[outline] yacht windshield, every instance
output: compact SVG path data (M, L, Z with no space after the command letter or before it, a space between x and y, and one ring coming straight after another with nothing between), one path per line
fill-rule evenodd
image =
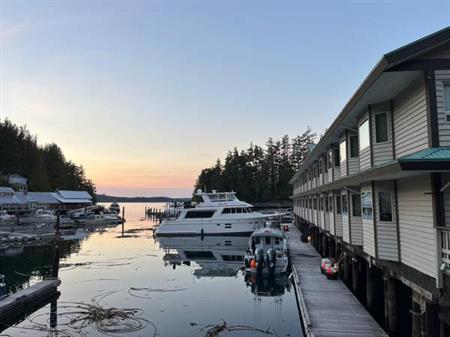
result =
M209 194L208 196L211 202L217 202L232 201L236 200L236 198L234 194L226 193L217 193L213 194Z

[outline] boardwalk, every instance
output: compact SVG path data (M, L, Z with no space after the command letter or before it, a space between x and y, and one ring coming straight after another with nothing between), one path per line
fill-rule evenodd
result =
M11 318L26 312L30 313L29 311L34 305L38 305L40 301L48 300L48 299L57 294L57 287L61 281L58 280L44 280L32 286L19 291L0 300L0 331L5 327L1 324L6 322Z
M364 337L387 336L383 330L341 280L334 281L327 279L320 271L320 255L310 244L301 242L300 237L300 232L295 226L291 226L287 234L295 283L301 309L301 313L307 336L326 337L360 336Z

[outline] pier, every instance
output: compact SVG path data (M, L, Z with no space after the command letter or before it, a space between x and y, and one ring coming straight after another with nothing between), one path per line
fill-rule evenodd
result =
M60 280L56 279L42 281L32 286L19 291L3 298L0 298L0 331L4 328L3 324L25 313L29 314L31 308L38 306L41 303L52 298L57 295L57 288L60 283Z
M292 224L285 233L288 239L292 269L294 277L294 284L298 298L299 305L306 336L311 337L326 337L352 336L379 337L387 335L374 319L341 280L328 280L320 271L321 256L309 243L305 243L300 240L301 232Z

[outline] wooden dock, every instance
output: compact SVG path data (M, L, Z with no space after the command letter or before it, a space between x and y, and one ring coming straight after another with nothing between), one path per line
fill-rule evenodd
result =
M29 312L30 309L42 302L52 298L57 294L57 288L60 283L59 280L54 279L52 280L44 280L32 286L0 299L0 332L2 328L1 324L9 321L13 318L19 316L23 313Z
M288 242L294 279L294 285L296 290L306 337L347 337L351 336L366 337L388 337L385 332L341 280L328 280L320 271L321 256L309 243L305 243L300 240L301 233L295 226L291 225L286 233Z

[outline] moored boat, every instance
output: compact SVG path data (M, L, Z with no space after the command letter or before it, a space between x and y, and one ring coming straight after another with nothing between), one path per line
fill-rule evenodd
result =
M195 197L200 201L195 204L185 205L182 207L170 208L165 211L164 217L160 225L155 232L156 236L169 235L249 235L256 229L262 227L267 216L253 210L253 206L238 199L235 192L217 192L205 193L198 189Z
M251 236L249 240L249 250L244 259L246 270L247 272L260 274L262 273L277 274L286 272L289 264L287 245L285 237L282 231L276 228L262 228L255 231Z

